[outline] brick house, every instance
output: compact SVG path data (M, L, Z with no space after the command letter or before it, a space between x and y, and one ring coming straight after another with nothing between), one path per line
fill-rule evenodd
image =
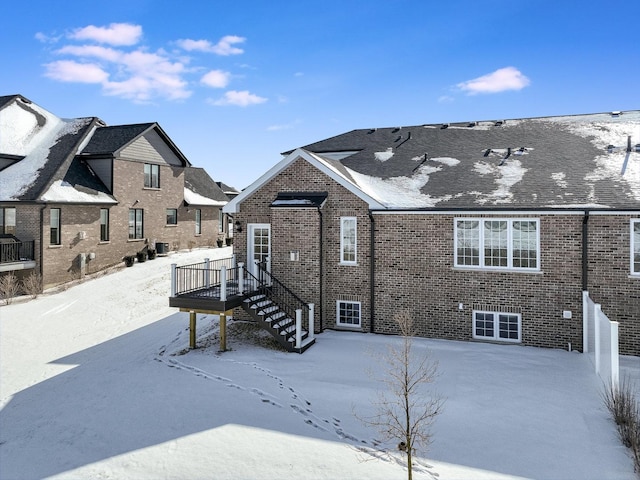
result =
M0 272L25 276L33 272L41 274L44 288L59 284L121 263L125 257L157 249L162 250L215 245L217 239L226 235L220 225L221 209L229 199L203 169L194 168L157 123L109 126L94 117L65 120L59 118L20 95L0 97L0 232L2 236Z
M640 111L602 114L354 130L286 153L282 160L226 205L224 211L233 215L236 231L234 254L249 265L268 256L271 274L316 308L316 331L328 329L395 334L394 313L407 309L415 319L421 336L457 340L476 340L582 350L582 292L586 289L611 320L619 322L621 354L640 355Z

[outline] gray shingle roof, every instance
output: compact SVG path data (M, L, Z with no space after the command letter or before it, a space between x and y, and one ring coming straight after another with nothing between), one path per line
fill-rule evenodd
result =
M143 123L141 124L109 126L105 126L97 129L89 142L83 150L82 154L88 154L92 155L99 154L112 154L127 145L134 140L140 135L156 125L153 123Z
M202 168L194 167L189 167L185 169L185 187L197 194L212 200L225 203L229 200L227 196L218 185L217 183L213 181L206 171Z
M507 120L498 122L472 122L355 130L305 146L305 150L319 154L330 165L368 194L379 200L389 208L547 208L599 206L606 208L640 209L640 144L640 111L629 111L618 114L601 114ZM626 151L630 141L632 151ZM608 144L617 148L607 149Z

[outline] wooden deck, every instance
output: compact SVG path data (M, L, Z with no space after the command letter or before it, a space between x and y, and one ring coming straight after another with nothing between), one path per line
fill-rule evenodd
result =
M247 296L253 292L252 288L240 294L238 292L238 286L236 282L228 282L226 286L226 300L221 300L221 286L217 285L207 288L203 288L186 293L179 294L169 298L169 306L179 308L185 310L198 310L205 311L224 312L240 306ZM244 288L249 287L245 281Z

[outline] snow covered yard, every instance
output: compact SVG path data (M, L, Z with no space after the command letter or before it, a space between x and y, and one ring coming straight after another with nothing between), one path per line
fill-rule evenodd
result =
M73 286L65 291L0 307L0 478L4 480L37 478L188 479L376 479L407 478L393 445L377 445L378 434L353 417L372 413L371 400L379 386L366 372L376 369L375 352L381 352L398 338L355 333L327 332L319 335L317 343L303 355L285 353L247 340L262 337L239 322L230 322L229 352L217 354L216 316L198 316L199 344L208 346L188 353L188 315L168 307L170 263L187 264L229 255L231 248L175 253ZM441 367L435 388L446 400L444 412L436 419L432 449L420 457L417 478L462 479L636 479L630 460L600 399L599 384L586 357L577 353L513 346L416 339L415 348L429 348ZM640 359L628 357L623 360L623 371L640 382Z

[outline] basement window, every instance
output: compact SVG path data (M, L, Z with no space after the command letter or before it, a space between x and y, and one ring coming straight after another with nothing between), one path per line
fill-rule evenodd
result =
M521 315L516 313L509 313L490 311L473 311L473 338L476 339L512 342L517 343L521 342Z
M357 328L361 326L361 303L356 301L350 301L338 300L336 303L336 324L339 326Z

